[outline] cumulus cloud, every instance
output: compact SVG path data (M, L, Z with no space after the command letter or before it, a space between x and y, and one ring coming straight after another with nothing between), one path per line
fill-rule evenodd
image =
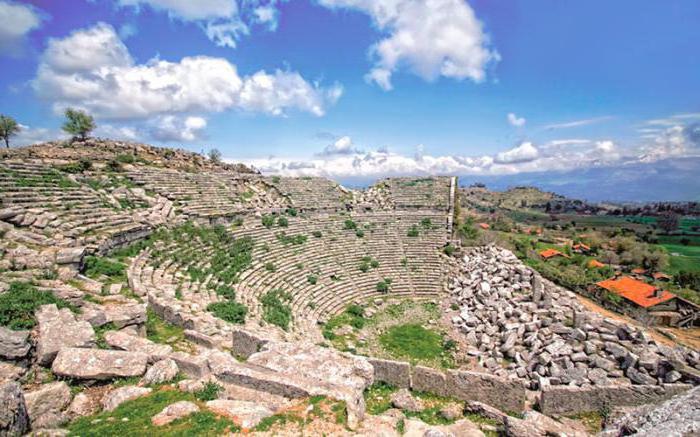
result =
M204 130L207 125L207 121L203 118L194 116L182 117L178 117L170 115L160 117L154 121L151 131L151 137L159 141L164 142L174 141L177 142L191 142L204 138Z
M0 34L0 53L7 55L16 55L21 53L25 38L31 31L40 27L42 20L41 14L36 9L29 5L4 0L0 0Z
M526 121L526 119L522 117L518 117L513 113L509 113L507 116L507 121L508 119L509 124L515 127L521 127L525 125Z
M539 150L530 142L524 142L516 147L507 151L503 152L497 154L495 161L499 163L519 163L532 161L538 158L539 154Z
M65 133L63 131L40 127L26 126L28 125L19 124L20 130L18 134L10 138L10 144L12 147L25 146L61 139L65 139L70 137Z
M63 39L50 39L42 58L32 85L38 95L52 102L56 111L61 111L68 106L81 107L102 118L119 119L141 119L159 115L199 112L218 112L232 109L284 116L289 110L299 110L319 116L342 95L342 87L338 84L325 88L317 83L310 83L293 71L280 70L270 73L259 71L250 76L240 77L236 66L225 59L204 56L186 57L175 63L155 58L144 64L137 64L113 28L109 24L100 23L91 28L78 30Z
M375 61L375 65L366 76L367 80L375 83L385 90L392 90L391 75L401 68L405 68L429 82L443 76L459 80L470 79L478 83L485 79L487 66L500 60L498 53L490 48L489 36L484 32L483 25L477 18L472 8L463 0L429 0L425 1L405 0L318 0L319 4L331 8L343 8L360 11L370 16L375 26L387 36L371 46L370 53Z
M335 141L331 144L327 145L319 155L322 156L343 155L356 154L361 152L353 143L349 136L343 136Z
M639 159L644 162L651 162L668 158L679 157L700 156L700 123L695 122L687 125L677 124L666 128L655 135L646 138L647 142L643 145Z

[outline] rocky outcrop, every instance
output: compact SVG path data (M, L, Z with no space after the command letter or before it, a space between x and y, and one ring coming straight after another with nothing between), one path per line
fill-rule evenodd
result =
M460 265L460 272L449 285L452 298L459 308L459 312L452 317L453 324L464 333L468 345L467 354L478 358L479 364L490 372L500 376L523 380L533 389L541 389L550 385L592 385L606 386L615 382L650 385L668 382L691 381L700 367L700 353L680 348L674 349L656 342L644 331L624 323L605 318L584 308L573 293L543 279L524 265L509 251L493 246L472 248L467 251Z
M65 308L59 310L54 304L42 306L36 313L39 329L37 344L37 363L44 366L50 366L59 351L64 348L89 348L95 346L95 334L93 328L89 323L82 321L76 321L74 316L69 309Z
M71 402L71 394L70 389L65 382L61 381L47 384L41 386L36 390L25 393L25 400L31 424L32 429L53 428L60 426L68 420L68 416L64 412Z
M0 436L16 436L25 434L29 429L29 418L23 394L20 385L15 382L0 383Z
M63 348L58 354L52 365L53 374L77 379L96 380L105 380L120 377L142 376L146 370L147 355L141 353L95 349L69 348Z
M405 389L401 389L393 394L390 399L392 406L402 410L413 412L420 412L426 408L421 400L414 397L409 390Z
M31 348L29 341L29 331L13 331L3 327L0 327L0 358L14 360L21 359L27 356Z

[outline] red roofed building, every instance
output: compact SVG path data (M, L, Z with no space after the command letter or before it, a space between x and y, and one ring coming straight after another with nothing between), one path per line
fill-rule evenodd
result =
M652 276L655 280L660 281L669 281L673 278L672 277L664 273L660 272L657 272L652 275Z
M636 275L640 275L641 276L646 275L647 272L648 271L642 268L635 268L631 270L631 274L632 273Z
M490 229L490 225L487 223L478 223L478 225L481 229L486 230Z
M567 257L569 256L555 249L549 248L550 249L546 249L539 252L539 255L546 260L555 257L560 256L569 258Z
M578 243L573 245L572 248L575 253L586 253L590 252L591 248L587 245L582 243Z
M623 312L645 323L659 325L686 326L700 320L700 307L679 297L674 294L629 276L624 276L617 278L613 278L596 283L598 294L602 301L607 304L612 304L617 310L621 308ZM605 293L612 293L622 298L622 302L610 297Z

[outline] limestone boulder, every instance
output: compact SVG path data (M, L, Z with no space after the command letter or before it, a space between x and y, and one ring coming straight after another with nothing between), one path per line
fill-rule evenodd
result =
M29 418L23 394L20 385L13 381L0 384L0 436L13 436L24 435L29 429Z
M4 327L0 327L0 358L14 360L21 359L27 356L31 348L31 344L29 342L29 331L13 331Z
M199 411L199 407L194 403L187 401L181 401L167 406L159 413L155 416L152 417L151 421L154 426L164 426L176 420L190 415Z
M103 380L122 377L142 376L146 370L148 356L144 353L95 349L71 348L63 348L58 354L52 365L53 374L77 379L98 380Z
M96 413L100 407L98 403L92 398L84 393L77 393L74 397L66 411L68 415L72 418L87 416Z
M273 415L274 411L263 405L256 402L235 400L225 400L219 399L206 402L206 407L216 414L226 417L230 419L239 426L245 429L253 428L263 419Z
M21 366L14 363L0 361L0 382L17 380L23 376L27 371L26 367Z
M152 392L152 388L147 388L135 386L123 386L111 391L104 396L102 400L102 406L105 411L113 411L120 405L125 402L139 398L148 395Z
M168 382L173 380L178 375L179 369L175 361L171 359L164 359L153 364L147 371L141 381L143 385L158 384Z
M418 412L423 411L425 407L422 401L414 397L409 390L405 389L401 389L394 394L393 393L390 400L393 407L410 412Z
M161 360L166 357L172 352L172 348L168 345L160 344L155 343L147 339L135 336L119 331L109 331L104 334L104 338L106 342L111 348L121 350L142 353L148 355L148 361L152 363Z
M42 385L36 390L25 393L25 400L32 428L34 429L58 427L67 421L68 417L64 412L71 402L71 394L69 386L62 381Z
M66 308L59 310L55 304L41 306L37 311L36 316L39 327L38 331L37 350L37 363L44 366L50 366L59 351L64 348L89 348L95 346L95 334L93 328L88 322L82 321L76 321L74 316L69 309Z

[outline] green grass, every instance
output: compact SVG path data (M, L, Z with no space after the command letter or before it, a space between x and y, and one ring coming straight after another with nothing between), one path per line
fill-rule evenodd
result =
M146 334L148 339L156 343L164 344L168 344L175 350L182 350L181 345L186 342L184 335L184 329L175 325L169 323L157 316L150 307L147 311Z
M40 291L30 284L19 282L12 282L8 291L0 295L0 326L4 326L13 330L21 330L30 329L35 326L36 322L34 313L40 306L48 304L55 304L59 309L64 308L68 308L77 313L77 308L64 300L56 297L51 292L45 291Z
M440 410L449 404L454 403L461 403L453 399L422 392L412 392L412 395L423 402L425 409L420 412L416 412L402 411L408 417L417 418L426 423L433 425L445 425L455 422L445 418L440 415ZM392 408L391 401L391 397L399 388L383 382L378 382L367 388L364 393L367 414L380 415Z
M683 270L686 271L700 272L700 246L673 244L660 244L669 254L669 261L670 265L668 269L669 273L676 273Z
M425 328L418 324L405 324L393 326L388 331L380 336L380 342L385 349L394 355L418 360L425 359L434 359L440 357L443 351L443 337L439 333Z
M90 416L82 417L69 424L67 428L71 435L88 436L128 436L147 435L170 436L216 436L232 432L236 432L240 429L231 421L217 416L208 411L201 411L161 427L151 425L151 418L162 411L166 406L179 401L186 401L197 402L194 394L180 392L173 390L159 390L147 396L123 403L118 408L111 412L104 412Z
M94 279L98 279L103 276L105 276L115 281L126 282L126 265L102 257L88 256L85 260L85 275Z

